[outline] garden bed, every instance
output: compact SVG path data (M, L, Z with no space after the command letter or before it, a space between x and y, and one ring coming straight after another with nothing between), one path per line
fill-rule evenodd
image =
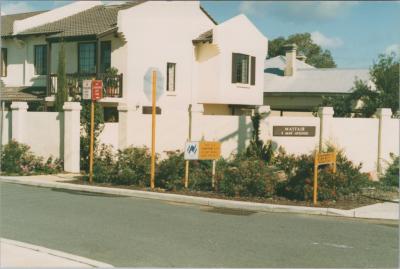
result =
M238 201L255 202L260 203L295 206L305 206L314 207L311 201L304 201L290 200L284 197L275 196L271 198L241 197L231 197L215 192L197 191L181 189L183 190L168 191L157 187L154 192L184 195L199 197L213 198ZM379 196L373 194L374 192L370 190L367 195L361 194L354 195L334 201L329 200L319 201L315 207L332 208L347 210L391 200L398 198L398 192L392 191L379 191ZM108 183L93 183L92 186L112 188L146 191L151 191L150 188L143 188L132 185L116 185ZM89 183L81 178L74 180L64 182L83 185L89 185ZM382 194L384 198L382 200Z

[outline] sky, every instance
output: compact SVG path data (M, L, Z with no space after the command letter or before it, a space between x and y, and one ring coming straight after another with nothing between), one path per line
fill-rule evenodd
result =
M392 51L400 55L400 1L305 1L201 1L202 5L215 20L219 23L239 14L245 14L266 37L270 40L281 36L286 37L292 34L310 32L314 41L324 49L330 50L335 61L340 68L369 68L381 53L388 53ZM66 4L71 1L1 1L1 14L11 14L31 11L52 9Z

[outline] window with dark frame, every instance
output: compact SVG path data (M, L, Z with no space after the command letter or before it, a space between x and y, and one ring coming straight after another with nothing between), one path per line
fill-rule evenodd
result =
M7 48L1 48L1 64L0 69L1 77L7 77Z
M249 75L250 77L250 85L255 85L255 73L256 59L255 57L244 54L238 53L232 53L232 83L236 83L249 84Z
M167 91L170 92L175 92L175 86L176 68L176 63L167 63Z
M101 45L100 52L100 72L103 73L107 72L107 68L108 70L111 66L111 41L102 41L100 47Z
M88 43L78 43L78 72L84 74L92 74L96 73L96 44L95 42L92 42Z
M35 75L46 75L47 73L47 45L35 45L34 48L34 65Z

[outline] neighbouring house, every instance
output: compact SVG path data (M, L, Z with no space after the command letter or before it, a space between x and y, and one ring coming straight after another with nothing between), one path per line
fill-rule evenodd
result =
M350 93L356 79L366 81L371 84L368 69L327 68L316 68L304 62L307 58L303 55L297 55L297 46L293 44L286 46L286 56L278 56L265 60L264 91L264 104L270 106L272 111L272 115L291 116L312 116L312 112L322 103L322 96L330 96L345 95Z

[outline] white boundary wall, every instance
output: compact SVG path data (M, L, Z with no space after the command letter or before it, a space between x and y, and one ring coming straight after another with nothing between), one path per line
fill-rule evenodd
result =
M390 160L389 153L399 154L399 120L390 118L392 113L387 109L379 109L376 118L333 118L333 108L320 108L319 117L283 117L271 116L267 111L260 123L260 136L264 141L272 140L276 147L282 146L287 152L297 155L311 153L319 148L320 138L323 146L330 144L344 151L347 157L356 164L362 163L362 171L371 173L374 178L379 171L378 160L379 159L383 170ZM250 116L203 115L202 111L192 111L192 141L205 140L222 142L222 155L227 158L231 154L245 149L251 137L252 125ZM151 115L143 115L140 108L129 108L123 104L119 105L119 123L106 123L105 132L101 137L101 141L122 149L130 145L151 147ZM161 153L166 151L183 150L185 142L188 138L189 114L184 111L157 115L156 124L156 152ZM273 126L315 126L315 136L307 137L273 136ZM118 142L115 136L118 132ZM381 134L379 137L379 129L381 129Z
M64 112L27 112L28 106L26 102L13 102L11 105L11 111L4 111L1 116L2 120L1 144L4 145L12 140L29 145L33 153L46 159L51 156L55 158L61 158L64 162L64 171L76 173L80 172L80 113L81 107L79 103L67 102L63 105Z

